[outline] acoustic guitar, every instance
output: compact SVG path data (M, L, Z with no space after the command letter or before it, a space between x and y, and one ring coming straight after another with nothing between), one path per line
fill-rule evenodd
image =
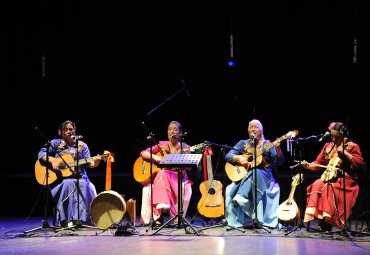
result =
M279 220L284 223L289 224L293 224L300 218L300 214L299 209L294 199L294 193L296 188L299 184L303 182L303 174L297 174L291 178L293 179L293 180L291 184L291 190L288 199L281 203L276 210L276 215Z
M213 179L213 174L211 156L207 154L207 169L208 179L202 182L199 187L202 196L199 201L197 206L199 213L205 217L212 218L216 218L220 217L224 215L224 199L222 193L222 189L223 187L221 182Z
M248 167L241 166L237 165L234 165L228 162L225 165L225 170L229 179L235 182L240 180L246 175L249 170L255 168L255 165L259 166L262 162L263 158L262 154L268 151L273 147L275 142L280 142L283 140L293 138L298 134L298 130L292 130L294 131L290 131L286 134L276 139L274 142L264 145L262 149L257 151L256 156L250 156L252 155L246 153L241 155L242 156L248 158L248 163L249 161Z
M140 155L136 160L133 167L133 175L135 180L140 183L144 186L151 183L150 168L151 165L149 161L144 160ZM208 144L205 142L190 147L189 149L191 153L192 152L196 151L206 146ZM152 165L152 175L154 179L155 175L162 169L159 166L153 162ZM163 152L163 155L159 152L154 155L160 156L163 160L163 157L166 153Z
M37 182L41 185L46 186L46 168L48 168L48 185L49 185L60 179L69 177L75 173L75 167L77 166L77 162L70 154L65 154L60 158L56 158L57 162L58 160L60 170L54 170L51 164L42 162L39 160L36 161L35 166L35 174ZM102 155L97 155L93 157L78 159L78 165L80 166L91 162L99 158L105 161L110 153L106 153Z

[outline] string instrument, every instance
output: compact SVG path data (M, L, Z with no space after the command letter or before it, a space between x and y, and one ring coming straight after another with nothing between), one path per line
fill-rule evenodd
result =
M222 189L223 187L221 182L213 179L213 174L211 156L207 154L206 158L207 160L207 168L208 180L203 181L200 185L199 188L202 195L199 202L198 202L197 206L199 213L205 217L212 218L216 218L220 217L224 215L224 199L222 193Z
M247 153L240 155L246 158L248 158L249 163L247 167L236 165L234 165L228 162L225 165L225 170L230 180L235 182L241 180L246 175L249 170L254 168L262 163L263 158L262 154L268 151L273 147L275 142L280 142L286 139L294 138L294 137L299 134L297 130L293 130L278 138L273 142L268 144L264 145L262 149L257 151L256 156L250 156L251 153Z
M109 155L109 153L105 153L102 155L97 155L93 157L85 158L76 160L70 155L66 154L59 158L55 158L59 164L59 170L54 170L51 164L42 162L39 160L36 161L35 166L35 174L37 182L41 185L46 186L46 168L48 168L48 183L49 185L60 179L69 177L75 173L75 168L78 162L79 167L80 166L94 161L99 158L105 161Z
M291 190L288 199L281 203L276 210L276 215L279 220L284 223L289 224L295 224L295 223L300 217L300 212L298 207L294 199L294 193L296 188L299 184L303 182L303 174L296 174L296 175L292 177L293 180L291 184Z
M145 160L140 156L136 159L136 160L133 167L133 175L135 180L145 186L151 182L150 167L152 164L152 173L153 179L155 176L161 169L154 161L151 165L149 161ZM206 146L208 144L206 143L200 143L189 148L189 151L192 152L202 148ZM167 154L163 151L163 155L159 152L155 154L163 159L163 156Z
M340 157L336 156L338 157L333 157L329 162L327 166L324 167L326 168L325 170L322 174L320 179L324 182L330 182L334 180L337 176L339 170L342 174L343 173L342 169L338 168L340 166L341 162L341 161Z

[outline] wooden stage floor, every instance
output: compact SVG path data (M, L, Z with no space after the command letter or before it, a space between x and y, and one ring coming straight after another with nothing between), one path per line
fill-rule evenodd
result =
M210 225L199 218L191 222L191 226L167 225L160 229L137 224L133 227L126 219L110 229L88 228L70 228L59 230L49 227L44 228L43 219L34 217L32 218L0 218L0 254L28 254L68 255L79 254L100 255L109 254L113 255L120 254L160 255L199 254L205 255L230 254L310 254L349 254L353 255L364 254L370 254L370 234L368 229L355 222L351 222L351 232L339 229L335 229L329 233L318 232L313 229L308 231L306 225L291 232L291 227L284 226L280 229L269 230L260 228L253 230L253 226L243 229L244 232L224 226L219 222ZM315 227L315 221L310 227Z

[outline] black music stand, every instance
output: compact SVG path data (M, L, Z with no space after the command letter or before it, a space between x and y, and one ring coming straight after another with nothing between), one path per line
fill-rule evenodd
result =
M186 167L198 167L200 161L203 155L204 154L166 154L162 162L157 165L161 168L169 167L167 168L175 168L178 173L178 213L156 230L153 234L154 235L176 218L178 218L178 228L180 228L186 224L199 236L199 233L190 223L183 215L182 198L182 190L183 168Z

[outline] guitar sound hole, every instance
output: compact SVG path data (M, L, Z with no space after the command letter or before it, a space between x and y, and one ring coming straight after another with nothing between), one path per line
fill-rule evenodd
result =
M248 158L248 162L251 162L253 160L253 156L249 156Z
M211 195L214 195L216 193L215 189L211 188L210 188L208 193Z

